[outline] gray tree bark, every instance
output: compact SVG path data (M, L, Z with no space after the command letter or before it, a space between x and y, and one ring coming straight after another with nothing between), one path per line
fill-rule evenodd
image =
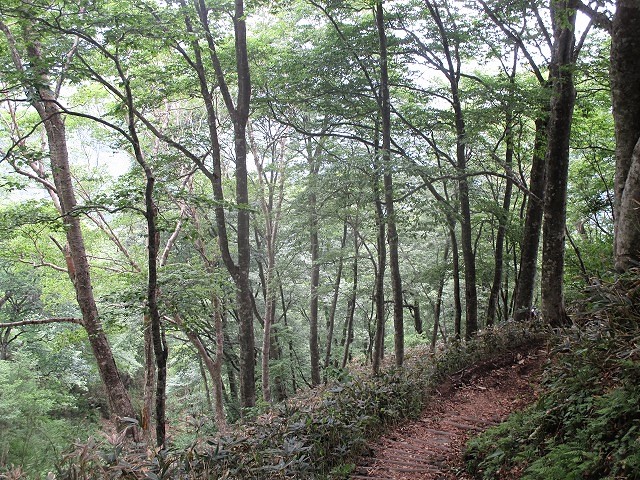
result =
M524 321L529 319L533 302L538 265L538 254L544 207L545 177L545 158L548 124L546 119L537 118L535 122L536 126L532 164L530 172L529 190L520 257L520 265L514 301L514 320L519 321Z
M381 119L382 146L380 153L382 158L384 189L384 194L386 213L387 237L389 248L389 264L393 298L394 338L394 349L396 366L402 366L404 358L404 340L403 297L401 276L399 264L398 239L396 216L393 194L393 179L391 161L391 122L388 66L387 39L384 21L384 14L383 5L381 1L376 4L375 13L376 25L378 34L380 57L380 83L379 104Z
M631 267L640 265L640 87L640 5L637 0L616 0L616 11L613 21L612 28L610 76L616 140L615 202L614 206L615 232L614 250L616 270L625 271Z
M541 283L542 303L541 312L544 320L554 326L566 325L570 322L564 306L564 265L567 187L569 160L569 145L574 104L576 95L573 76L575 36L575 12L573 0L551 0L551 12L554 25L554 41L550 71L550 76L552 87L548 141L546 156L546 188L544 202L543 242Z

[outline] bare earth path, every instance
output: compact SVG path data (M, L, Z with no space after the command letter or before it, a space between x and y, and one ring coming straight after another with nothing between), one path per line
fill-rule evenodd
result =
M502 421L511 413L533 402L536 398L535 385L545 357L544 352L534 350L517 354L510 354L452 375L447 383L440 387L420 419L399 426L370 445L371 455L361 459L351 479L388 480L461 479L466 478L462 466L462 451L468 438Z

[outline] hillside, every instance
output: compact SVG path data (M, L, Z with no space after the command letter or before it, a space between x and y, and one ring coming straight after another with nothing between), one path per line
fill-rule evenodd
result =
M573 314L579 319L573 328L560 332L534 333L515 323L484 332L471 342L454 346L431 357L422 348L411 351L405 372L390 368L377 378L366 372L355 372L322 390L313 390L222 437L202 439L184 451L162 452L151 464L127 449L114 457L111 465L86 463L78 470L78 460L97 453L85 447L67 460L67 473L61 472L59 478L98 478L119 472L130 478L160 478L307 478L427 479L432 478L531 479L564 479L639 478L640 466L637 446L640 424L639 356L640 322L640 282L632 274L611 285L594 287ZM166 469L158 471L158 460Z
M532 406L513 416L505 423L469 443L465 455L468 469L478 478L491 479L563 480L568 479L640 479L640 357L640 283L635 273L629 277L622 278L614 286L593 288L576 326L562 335L556 342L550 364L545 371L539 400Z
M516 405L507 386L526 380L501 361L548 361L536 402L504 428L468 445L468 471L483 476L522 475L586 477L635 475L637 278L640 261L640 7L638 0L259 0L0 0L0 478L239 478L323 478L375 474L379 459L407 456L399 450L386 453L374 442L430 412L471 432L496 420L478 407L495 405L500 418ZM412 466L462 476L462 461L432 452ZM429 430L448 433L425 443L445 442L451 454L461 452L466 436L429 422ZM447 418L448 410L463 409L468 395L464 416Z
M509 324L497 329L484 332L472 341L448 348L433 356L425 348L413 349L403 371L388 367L380 376L373 376L367 371L354 372L320 390L311 390L228 432L214 437L203 437L183 449L164 450L149 458L146 450L139 452L123 435L111 437L111 445L91 443L80 445L75 452L67 457L58 474L60 480L99 478L114 476L133 479L154 478L188 479L213 478L247 479L314 478L346 478L352 474L359 457L370 448L368 444L395 424L420 417L431 402L438 403L442 386L469 373L490 371L492 365L509 365L531 349L539 347L543 334L533 332L516 324Z

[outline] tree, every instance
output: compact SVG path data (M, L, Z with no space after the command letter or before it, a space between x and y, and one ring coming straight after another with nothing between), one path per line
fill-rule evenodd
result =
M505 141L505 157L504 161L506 174L507 176L502 206L502 210L498 214L498 230L496 235L495 246L494 276L491 287L488 301L486 323L487 327L494 324L499 296L502 284L503 271L504 265L504 247L507 230L507 224L510 213L513 187L513 181L510 175L512 170L515 145L515 123L513 110L513 106L508 104L509 100L505 106L505 129L504 133ZM509 74L509 85L514 86L516 71L518 60L518 46L514 49L512 70ZM509 314L505 311L505 317Z
M206 50L202 49L197 38L192 41L194 59L182 48L180 39L175 40L174 46L183 56L187 64L194 68L206 109L213 161L213 171L209 171L200 160L198 165L212 182L214 197L219 203L216 209L218 235L222 260L233 279L237 289L237 302L240 330L240 394L242 407L253 407L255 403L255 340L254 333L253 300L249 276L251 260L250 237L250 213L248 191L247 156L247 143L246 134L251 94L251 80L248 57L246 19L243 0L235 0L233 15L236 93L235 102L229 87L229 80L223 69L217 50L215 38L211 31L209 9L203 0L194 0L193 7L201 31L204 35ZM237 262L233 259L230 249L224 207L225 200L222 185L221 157L218 128L218 117L203 55L207 57L225 106L233 124L233 145L235 156L235 197L237 212L236 238ZM190 14L185 11L184 21L188 35L196 34Z
M334 342L335 319L340 290L340 286L343 274L344 262L344 252L346 244L348 232L348 218L345 218L343 225L343 230L340 245L340 250L336 275L333 289L333 293L327 320L327 335L324 366L325 374L324 381L327 382L326 372L331 364L332 347Z
M410 32L416 44L415 49L416 55L437 71L441 73L446 80L450 95L448 99L453 115L452 123L455 135L455 144L451 162L455 168L458 188L457 195L459 206L461 238L460 244L464 266L466 323L465 338L471 338L478 329L478 304L475 254L473 244L471 209L470 205L468 172L469 140L462 100L461 80L462 76L462 58L461 54L462 32L447 3L441 3L424 0L426 11L433 26L433 34L438 44L437 48L420 40L416 34ZM444 20L442 14L448 15ZM438 149L438 156L442 149Z
M637 86L640 81L640 32L638 25L640 21L640 6L636 0L617 0L611 31L611 53L610 78L616 141L616 169L614 190L615 194L615 207L614 211L615 225L614 252L616 268L621 271L640 265L640 92Z
M354 248L354 252L352 268L352 287L348 297L347 310L344 326L342 342L344 346L343 356L341 364L341 368L345 368L351 358L351 346L354 341L354 320L356 308L359 276L359 250L361 243L359 236L359 219L356 212L356 217L350 220L353 234Z
M264 221L263 234L265 254L265 271L262 279L265 306L263 320L264 332L262 346L262 382L263 398L266 403L271 403L271 390L269 364L271 357L271 346L275 339L272 335L272 329L275 321L277 294L276 261L278 234L282 213L282 205L284 197L285 166L286 128L281 127L273 132L271 123L267 122L264 134L267 145L267 153L263 153L259 150L252 123L249 129L249 141L257 172L258 190L258 198Z
M173 8L146 9L134 6L128 14L130 21L136 23L136 29L123 25L121 32L109 29L109 35L97 35L93 24L63 30L68 33L76 33L92 48L103 54L109 50L109 42L118 45L124 38L129 55L138 54L148 60L149 56L160 59L158 63L182 69L184 76L179 79L185 82L194 96L199 95L206 117L205 145L181 137L181 132L174 132L142 107L162 100L157 96L142 87L143 79L156 85L159 91L176 92L176 77L169 78L153 63L128 66L132 71L137 68L141 80L133 92L135 103L140 102L140 107L132 110L136 119L154 136L193 162L210 182L215 202L216 234L222 260L236 286L236 302L240 331L240 394L243 407L255 406L255 342L253 324L253 300L249 276L251 260L249 220L251 212L248 195L247 154L246 130L251 94L251 82L248 60L244 4L239 0L234 3L232 19L234 61L229 69L220 57L218 39L212 34L211 27L216 20L209 17L212 13L203 0L195 0L191 3L180 2L179 16ZM235 239L229 234L227 208L229 204L224 188L223 161L220 118L218 99L222 101L232 126L231 140L233 147L235 166ZM121 24L120 11L110 11L110 4L96 4L94 13L96 25L104 29L105 24ZM103 84L109 92L124 101L121 95L108 86L108 78L100 73L102 66L99 58L86 59L83 66L92 78ZM235 83L236 91L234 96L230 81ZM230 246L235 241L235 252Z
M383 209L380 181L380 176L379 159L377 155L374 158L374 170L375 174L372 179L375 208L376 236L377 258L377 267L375 273L374 299L375 307L376 329L375 329L372 367L374 374L379 373L380 367L384 352L385 328L386 319L385 296L385 274L387 253L385 229L385 217Z
M305 155L308 166L308 189L309 215L309 246L311 266L310 279L309 312L309 345L311 369L311 380L313 385L319 385L321 380L318 328L318 290L320 281L319 242L318 232L319 228L317 198L317 183L326 137L322 136L320 140L315 145L311 137L305 138Z
M550 108L548 143L546 154L546 185L544 201L544 210L541 289L542 297L541 313L544 319L552 325L566 325L569 320L565 310L563 290L567 186L569 159L569 146L572 119L576 93L574 85L573 68L577 53L575 46L575 27L576 13L571 0L551 0L551 12L553 24L554 42L550 67L550 78L552 89Z
M12 343L17 341L27 331L23 328L4 326L2 324L28 321L29 315L36 314L40 317L44 314L40 297L41 291L37 277L31 279L28 271L12 269L9 265L1 265L0 270L0 360L9 360L11 356L10 348Z
M0 27L6 38L8 49L22 87L29 92L30 103L37 112L46 134L55 192L59 200L60 214L63 215L69 255L68 274L75 287L78 304L82 313L82 325L87 330L88 336L101 377L107 391L111 413L116 418L135 418L135 413L128 393L121 378L99 316L93 292L90 269L79 217L76 209L77 203L72 180L63 112L58 102L59 89L51 86L47 67L49 60L44 57L42 46L36 33L28 27L23 28L24 38L22 38L23 52L11 29L4 21L0 21Z
M398 242L397 221L394 202L394 195L392 166L390 149L391 145L391 112L389 88L389 79L387 45L387 40L383 2L379 1L375 6L375 19L378 35L380 55L380 85L378 97L378 103L380 111L382 142L380 152L383 169L384 189L384 199L386 211L385 219L387 227L387 237L389 245L389 262L393 297L394 341L395 362L397 366L401 367L404 359L404 329L403 312L404 304L398 252Z
M546 170L545 156L548 138L548 120L550 105L547 94L550 87L550 81L544 78L535 56L531 52L537 50L545 52L552 48L550 36L544 23L540 21L536 23L536 27L531 31L527 21L530 15L542 20L541 13L535 3L521 8L520 4L506 5L501 2L491 5L481 0L480 4L489 18L503 33L511 41L521 50L540 88L542 95L533 95L529 101L537 105L534 121L535 127L523 232L520 248L520 257L518 275L514 295L514 319L521 321L529 318L531 314L538 270L538 253L543 220Z
M545 157L547 133L547 117L541 116L535 119L535 128L532 161L530 173L529 190L520 254L520 267L514 297L514 320L521 321L529 319L532 309L536 278L538 270L538 251L542 225L545 185Z

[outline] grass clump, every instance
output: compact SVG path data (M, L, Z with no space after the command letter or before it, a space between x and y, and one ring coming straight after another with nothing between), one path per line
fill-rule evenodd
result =
M575 327L560 337L553 357L544 375L542 395L536 404L523 412L516 413L505 423L470 441L466 451L467 469L478 478L489 479L519 478L533 480L603 479L640 478L640 354L640 283L637 279L620 280L616 285L594 289L585 301L578 317L579 327Z

